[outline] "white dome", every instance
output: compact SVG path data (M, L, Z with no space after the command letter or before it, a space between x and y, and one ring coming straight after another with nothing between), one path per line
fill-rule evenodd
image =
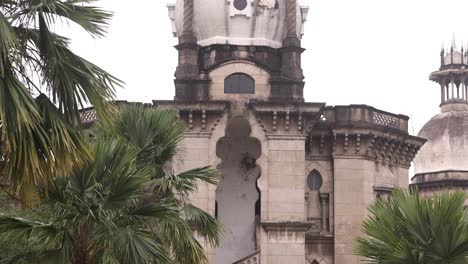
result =
M206 46L217 44L243 45L266 46L274 48L280 48L286 35L286 0L261 0L255 7L254 0L194 0L194 22L193 29L199 45ZM182 33L183 21L183 0L177 0L175 5L169 5L169 14L173 24L174 35L179 37ZM301 37L303 33L303 25L306 19L308 9L297 4L297 29L298 37ZM235 6L235 3L241 3L240 8Z
M417 155L414 161L415 169L415 174L450 170L463 171L468 171L468 111L448 111L436 115L428 122L424 126L419 133L418 136L425 138L428 140L423 146Z

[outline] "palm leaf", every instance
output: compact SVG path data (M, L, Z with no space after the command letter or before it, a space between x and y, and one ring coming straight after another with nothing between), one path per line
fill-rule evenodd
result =
M363 222L363 230L366 237L357 238L356 253L367 258L366 263L430 263L464 263L465 259L468 254L468 228L467 223L468 219L463 209L466 195L460 192L455 192L439 195L424 199L419 196L417 190L409 191L398 190L393 193L391 199L380 199L369 206L370 216Z

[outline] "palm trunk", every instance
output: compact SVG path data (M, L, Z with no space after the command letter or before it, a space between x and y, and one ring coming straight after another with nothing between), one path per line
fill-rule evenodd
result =
M89 232L89 228L86 224L81 224L78 230L76 243L75 260L74 264L87 264L88 262L88 252Z

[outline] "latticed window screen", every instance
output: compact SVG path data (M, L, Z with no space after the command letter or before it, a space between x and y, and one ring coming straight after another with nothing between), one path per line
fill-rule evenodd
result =
M308 186L311 191L319 191L322 185L322 179L321 174L316 170L314 170L308 174L307 182Z
M255 92L255 82L253 78L246 74L240 73L234 73L226 78L224 84L224 92L228 94L254 94Z

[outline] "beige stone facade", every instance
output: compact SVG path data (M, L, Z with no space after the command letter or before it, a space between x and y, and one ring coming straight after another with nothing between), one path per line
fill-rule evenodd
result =
M201 182L191 199L194 204L218 218L225 226L223 241L217 249L205 245L211 264L255 263L272 264L355 264L360 260L353 253L354 240L360 233L362 221L367 215L367 207L376 197L388 195L395 188L407 186L410 163L423 143L423 139L408 134L408 117L385 112L366 105L328 106L324 103L303 102L304 79L301 66L302 49L300 40L307 9L300 7L296 0L257 1L243 0L216 1L208 8L199 0L182 0L169 7L179 41L179 62L175 76L176 95L173 101L153 101L154 106L163 109L175 109L187 126L181 159L172 163L176 172L209 165L215 166L223 173L219 187ZM232 27L242 31L241 40L233 35ZM230 27L221 26L220 21L225 21ZM84 117L93 115L85 112ZM228 15L234 10L235 16ZM276 25L270 30L268 25Z
M358 263L358 259L353 253L354 238L360 233L362 221L367 214L366 208L377 196L386 195L394 189L400 187L407 187L408 171L411 161L424 140L407 134L407 117L391 114L363 105L328 107L318 103L280 103L265 101L259 102L250 97L240 101L233 102L227 101L187 102L154 101L155 105L162 108L174 108L178 110L182 119L189 125L184 142L185 153L176 167L180 171L207 165L217 166L222 162L217 153L218 142L226 135L226 130L232 118L241 117L247 121L251 129L249 136L259 140L262 154L254 161L262 171L256 183L261 200L260 209L252 220L256 227L249 236L256 242L249 254L237 256L239 260L252 253L264 263L337 263ZM214 214L217 201L215 186L200 184L198 192L191 199L196 205ZM308 177L312 171L318 172L321 178L321 185L318 190L311 190L308 184ZM216 250L208 249L214 259ZM233 206L232 216L239 214ZM218 261L213 263L235 263ZM239 193L243 190L232 190Z

